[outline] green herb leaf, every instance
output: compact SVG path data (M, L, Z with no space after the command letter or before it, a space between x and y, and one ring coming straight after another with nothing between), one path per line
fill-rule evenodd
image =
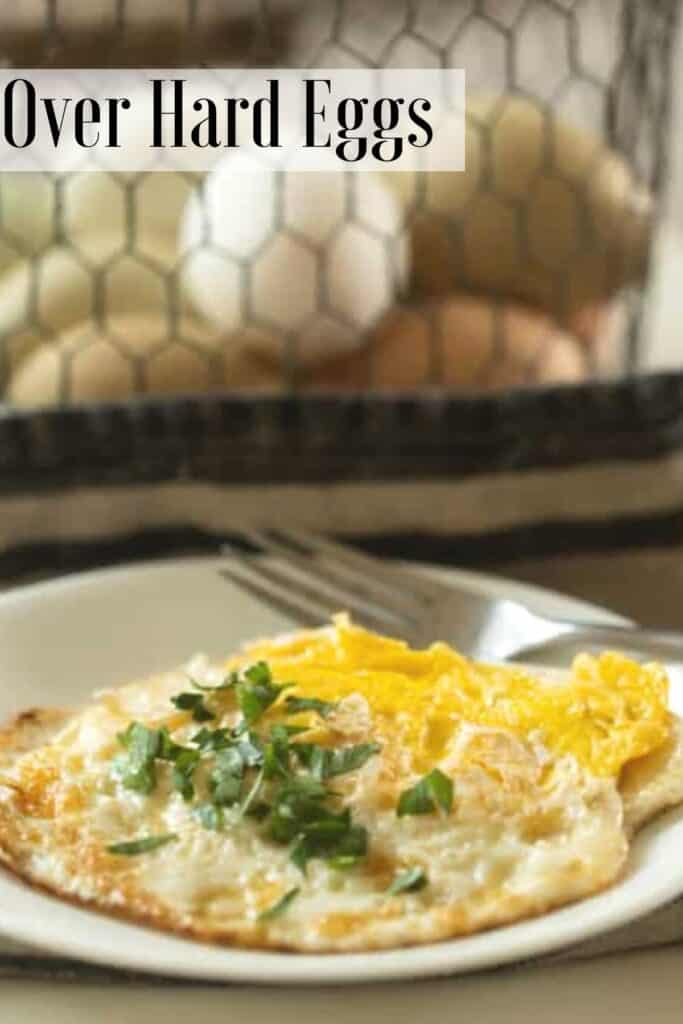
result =
M171 703L180 710L184 710L191 711L193 719L198 722L204 722L215 718L215 715L205 706L203 697L201 693L184 692L171 698Z
M150 730L140 722L131 721L124 732L117 733L117 739L120 744L127 749L130 754L140 755L144 758L155 756L160 744L160 734L158 730Z
M291 684L278 685L273 683L270 668L265 662L258 662L245 670L243 674L244 678L236 687L237 701L244 718L247 727L253 725Z
M192 776L200 758L200 751L193 747L184 747L173 740L167 728L163 727L159 732L159 741L157 755L159 759L169 761L173 763L172 781L175 788L182 793L184 799L188 801L194 797L194 789L192 781Z
M304 767L310 770L313 756L313 751L317 748L315 744L298 742L291 745L291 751L296 757L300 764Z
M314 698L307 698L303 697L289 696L285 702L288 714L295 714L308 711L312 711L318 713L321 717L326 718L336 709L338 704Z
M331 822L319 823L306 826L301 836L297 841L290 855L290 859L305 874L308 861L314 858L332 859L337 863L353 858L356 863L366 856L368 845L368 832L362 825L351 825L349 812L344 812L338 819L338 825L334 826Z
M280 793L271 817L271 835L276 841L285 842L296 839L290 855L292 861L305 874L308 861L314 858L333 859L353 857L359 859L365 856L367 851L367 832L365 828L352 824L349 809L336 813L323 806L320 794L312 789L310 796L288 788L285 800ZM316 780L309 780L314 786Z
M211 803L207 803L196 808L194 815L207 830L220 831L224 828L224 813L222 808Z
M138 839L112 844L106 847L108 852L116 855L129 856L134 856L155 850L177 839L177 835L172 833L162 835L143 837Z
M404 791L400 796L397 811L398 816L426 814L434 812L438 807L447 814L452 810L453 796L453 781L445 775L438 769L434 769L414 786Z
M281 897L278 901L265 911L258 916L258 921L268 921L278 917L284 913L300 892L300 888L296 887L291 889Z
M249 791L243 801L240 810L241 816L249 815L257 817L259 812L256 810L257 804L255 804L256 798L261 788L264 778L264 769L261 768L256 777ZM267 808L269 805L263 805Z
M234 745L217 752L215 760L215 770L224 774L229 774L241 777L244 771L244 762L241 754L238 748Z
M395 895L405 892L415 892L420 890L428 884L428 878L423 868L415 866L396 876L387 891L388 895Z
M264 755L263 744L259 737L255 734L250 732L246 734L246 738L240 739L237 745L237 749L246 767L260 767L264 761Z
M217 752L214 768L209 779L209 786L212 796L213 802L222 806L230 806L238 802L241 796L242 782L244 771L244 762L237 748L233 746Z
M293 744L291 748L297 756L299 760L317 779L322 780L357 770L382 749L378 743L370 743L344 747L336 749L325 748L315 744L300 744Z
M329 778L356 770L363 766L371 757L380 752L381 746L375 742L339 748L340 749L329 751L330 756L327 760L324 777Z
M159 748L156 756L161 760L175 761L181 751L185 748L178 744L173 740L167 727L163 726L159 731Z
M200 759L200 752L193 748L180 748L175 757L172 778L174 786L182 795L184 800L189 801L194 797L194 788L192 777L195 769Z
M200 751L204 752L221 750L229 746L234 742L229 729L221 728L212 730L206 727L204 727L192 736L191 742L195 744Z
M212 798L215 803L221 806L231 806L239 802L242 789L242 781L240 777L229 775L225 775L217 779L213 775L210 782L210 786Z
M243 805L242 814L253 819L258 822L264 821L269 815L271 811L270 805L266 801L253 800L249 801L250 793Z
M345 810L337 814L326 809L316 820L303 824L302 833L309 838L319 840L324 843L331 839L336 839L348 833L351 827L351 818L349 809Z
M257 685L268 685L272 683L272 676L270 668L267 663L263 661L254 663L243 671L244 677L251 683Z
M344 871L345 870L349 870L359 864L364 859L364 855L348 855L333 856L327 859L328 865L336 870Z
M438 769L434 769L427 777L431 793L436 803L446 815L451 812L453 804L453 784L452 780Z
M281 725L276 725L271 728L270 742L265 746L263 754L263 765L266 778L282 777L287 778L290 771L289 735L286 729Z
M326 788L317 780L307 776L294 776L284 783L275 791L269 828L271 837L277 842L288 843L299 835L305 825L331 814L323 805L329 794Z
M161 748L161 733L157 730L150 730L139 722L132 722L124 732L119 734L117 738L127 751L127 756L116 759L115 769L125 788L148 795L153 791L157 781L154 761Z

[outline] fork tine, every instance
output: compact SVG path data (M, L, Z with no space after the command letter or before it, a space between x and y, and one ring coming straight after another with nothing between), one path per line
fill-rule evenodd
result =
M348 601L341 606L338 600L325 593L324 588L310 583L303 584L295 577L240 552L235 551L230 553L240 567L239 573L224 571L233 581L241 583L264 600L281 610L286 608L288 614L296 614L298 621L319 625L332 615L342 610L349 610L359 622L375 630L381 630L391 626L400 628L401 622L395 617L372 610L355 601Z
M403 622L408 617L415 626L424 610L418 598L397 592L395 587L390 587L384 582L369 581L366 574L362 575L357 571L326 562L307 554L302 554L298 546L294 548L285 533L282 541L278 538L279 531L267 531L250 528L242 530L242 534L253 544L270 554L275 554L280 561L294 569L308 580L324 587L332 597L343 603L358 602L372 614L378 612L389 617L394 616Z
M291 593L285 594L281 591L276 592L270 587L231 568L222 567L219 571L220 575L272 608L284 614L298 624L310 627L318 627L325 621L319 614L315 614L302 602L297 600Z
M413 574L373 556L365 554L350 546L332 540L312 531L304 533L291 527L278 527L275 533L301 548L312 550L330 562L335 561L361 573L377 582L381 579L385 580L387 588L402 587L404 593L409 592L423 602L430 603L443 596L444 590L442 584L417 574Z

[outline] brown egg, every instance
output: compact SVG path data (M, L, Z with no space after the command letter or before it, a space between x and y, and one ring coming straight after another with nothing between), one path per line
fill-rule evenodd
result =
M412 307L398 307L382 321L363 350L328 362L312 373L307 384L310 390L332 392L352 391L404 392L437 389L463 393L483 393L533 385L579 382L587 377L587 364L584 351L574 338L563 331L545 314L508 302L454 293L447 298Z
M592 371L596 374L604 376L617 373L623 368L629 317L629 304L625 297L616 296L612 300L584 307L572 316L567 328L584 346L588 355Z
M282 387L277 369L244 351L235 351L233 338L227 346L225 339L194 321L183 319L170 341L166 318L148 314L111 316L105 329L92 322L85 322L59 336L54 343L43 344L24 360L10 379L8 400L19 406L67 405L78 401L115 401L138 395L204 394L237 390L276 392Z
M559 117L550 117L539 104L519 96L489 97L468 97L465 138L466 158L464 172L387 173L386 180L402 198L410 219L413 249L413 277L416 294L427 297L465 290L503 296L541 307L567 326L578 309L602 303L626 284L643 278L646 266L652 218L651 201L620 154L608 149L596 136ZM453 149L459 136L455 119L442 125L433 145L444 150Z

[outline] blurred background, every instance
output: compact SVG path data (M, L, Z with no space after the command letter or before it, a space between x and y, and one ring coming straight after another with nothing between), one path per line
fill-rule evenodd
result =
M142 0L15 0L0 12L0 58L6 67L434 67L464 67L468 78L467 169L463 174L240 174L238 154L227 154L209 175L170 173L110 174L84 167L66 175L0 173L0 584L116 562L216 550L246 524L280 522L328 531L381 554L499 571L605 603L643 622L680 627L683 563L683 352L680 336L680 297L683 278L683 66L678 0ZM437 145L450 146L447 125Z
M0 14L0 54L6 67L133 66L464 67L468 78L467 167L463 174L279 174L249 178L239 173L239 154L227 154L209 176L185 173L109 174L90 169L62 175L0 174L0 381L8 407L31 408L181 394L336 395L360 394L479 395L560 384L572 386L682 365L677 316L679 281L683 280L683 141L676 129L683 64L677 39L679 0L297 0L90 0L18 0ZM447 125L435 145L450 145ZM140 125L140 146L147 146L146 125Z

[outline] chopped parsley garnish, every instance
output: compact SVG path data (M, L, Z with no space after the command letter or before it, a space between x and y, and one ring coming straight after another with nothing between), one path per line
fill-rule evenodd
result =
M173 787L187 803L197 800L191 812L204 828L217 832L246 818L263 824L263 834L273 842L290 847L290 859L304 874L311 858L325 859L333 868L348 869L363 861L368 849L368 831L352 821L351 813L328 784L329 779L358 770L381 749L376 742L333 748L295 741L308 728L277 721L268 731L254 728L290 684L275 684L268 663L258 662L238 673L233 671L219 686L208 687L191 680L195 692L182 692L171 698L173 706L188 713L203 726L183 744L176 741L166 727L156 730L134 721L119 738L127 753L117 760L116 770L126 787L148 795L157 785L157 762L167 762ZM206 724L218 717L206 704L211 694L231 690L242 718L233 727ZM305 697L287 697L283 709L287 715L311 711L325 718L338 706L332 702ZM130 855L151 850L177 837L173 835L148 837L111 847L110 851ZM272 917L283 911L299 890L287 894L265 914ZM207 764L207 771L196 775L199 764ZM225 808L235 809L229 819Z
M271 811L270 805L265 801L253 799L249 800L250 793L242 807L242 814L253 819L258 822L263 822L269 815Z
M293 776L281 784L274 794L268 834L277 842L286 843L296 838L307 823L317 820L329 812L324 809L323 804L329 794L325 786L310 776Z
M195 791L192 777L195 769L200 759L200 753L198 749L181 747L174 758L174 765L172 773L173 786L180 792L185 801L191 801L194 797Z
M438 769L434 769L420 780L416 785L404 791L400 796L397 809L398 816L427 814L432 813L439 808L446 813L451 812L453 801L453 781Z
M237 748L246 767L258 767L262 765L264 761L263 741L253 733L247 733L244 738L240 738L237 744Z
M204 696L200 693L183 692L171 698L171 703L180 710L192 711L192 716L195 721L200 723L214 719L215 715L204 705Z
M314 744L295 744L292 748L301 762L308 768L315 777L321 780L327 779L359 769L373 756L381 750L381 746L376 743L367 743L333 749L327 748Z
M328 866L341 871L349 870L361 863L365 856L365 853L361 854L343 854L331 857L327 859Z
M426 873L423 868L415 866L396 876L392 883L387 890L388 895L395 895L406 892L415 892L424 888L428 883L428 879Z
M284 729L290 737L293 737L309 731L309 727L305 726L300 726L288 724L281 724L280 728Z
M219 728L212 730L204 727L192 736L191 742L197 746L201 752L222 749L231 745L233 741L230 730L225 728Z
M264 775L264 769L261 768L256 777L250 789L246 795L241 805L240 811L241 815L253 815L257 806L255 802L262 786ZM269 811L268 805L263 805Z
M348 859L352 858L357 864L366 856L368 847L368 832L363 826L351 824L349 812L343 812L335 821L325 821L318 823L311 823L305 826L290 855L292 862L305 874L308 861L314 858L333 860L337 866L340 860L348 865Z
M337 707L336 703L326 701L315 698L288 696L285 701L286 709L289 714L295 714L308 711L312 711L318 714L323 718L327 718Z
M216 756L215 765L209 780L209 786L213 802L220 806L231 806L239 802L241 794L244 771L244 762L238 749L233 746L219 751Z
M107 851L112 854L126 856L134 856L153 851L179 838L175 833L169 833L161 835L143 837L138 839L112 844L107 847Z
M259 662L244 671L243 678L236 686L237 701L247 727L253 725L275 702L283 691L293 684L284 684L280 685L273 683L270 669L265 662Z
M330 778L356 770L363 766L369 759L381 750L380 744L374 742L339 748L335 750L328 750L324 761L322 778Z
M159 730L150 730L141 723L133 721L126 730L118 736L119 742L126 748L127 754L115 760L115 770L125 788L149 795L157 785L156 759L173 762L172 780L175 788L182 793L184 799L191 800L194 795L192 776L201 756L199 750L177 744L172 738L166 727Z
M269 666L265 661L260 661L254 663L243 671L244 678L254 685L270 685L272 682L272 674Z
M268 921L278 917L284 913L293 901L300 893L300 888L296 887L286 892L278 901L269 908L258 915L258 921Z
M348 857L361 858L366 855L368 842L367 829L352 823L350 810L336 812L325 804L334 795L319 781L310 776L294 776L279 786L274 795L269 822L269 835L274 841L284 844L293 842L291 860L304 874L309 860L316 858L329 860Z
M185 749L182 745L178 744L173 740L167 727L163 726L159 731L159 747L156 757L162 760L174 761L183 749Z
M128 753L115 760L115 772L121 779L123 787L147 795L153 791L156 785L155 759L161 749L162 735L159 730L149 729L139 722L132 722L124 732L119 734L117 738Z
M242 785L242 781L241 777L228 774L224 774L214 773L211 778L210 785L212 798L214 802L220 806L231 806L239 802L241 794Z
M215 761L215 773L228 774L242 777L244 770L244 760L238 747L234 745L216 752Z
M270 741L265 747L263 753L263 763L265 778L271 778L277 777L286 778L290 775L290 748L288 731L282 725L276 725L271 728Z

